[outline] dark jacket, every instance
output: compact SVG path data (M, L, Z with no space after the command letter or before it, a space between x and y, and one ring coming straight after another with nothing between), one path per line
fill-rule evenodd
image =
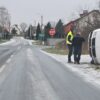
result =
M77 35L73 38L72 45L75 49L82 49L82 43L86 40L78 34L75 34Z

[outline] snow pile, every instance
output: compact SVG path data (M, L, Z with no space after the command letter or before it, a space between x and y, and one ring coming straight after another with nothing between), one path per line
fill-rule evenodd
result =
M21 37L19 38L23 40L24 38L25 37Z
M8 45L14 43L15 41L16 40L12 39L11 40L0 44L0 46Z
M33 45L33 42L36 42L33 40L29 40L25 39L28 41L29 45Z
M100 87L100 69L96 70L96 67L100 67L99 65L97 66L98 65L94 65L90 64L91 59L89 55L82 55L81 58L80 64L76 64L70 63L72 64L67 63L68 59L67 61L67 55L60 55L47 53L43 51L42 52L48 55L53 58L59 62L63 64L69 69L77 74L81 77L85 79L84 80L91 83L96 86L98 86L99 85ZM72 57L73 59L73 56Z

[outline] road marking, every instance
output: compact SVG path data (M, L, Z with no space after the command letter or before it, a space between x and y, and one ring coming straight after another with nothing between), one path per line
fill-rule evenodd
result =
M10 58L11 58L15 55L11 55Z
M10 63L11 59L10 57L6 62L7 64Z
M27 55L30 57L32 57L33 53L31 49L29 47L27 50Z
M2 72L6 66L5 63L2 67L1 65L0 72Z
M15 55L11 55L10 58L6 61L6 65L5 63L4 65L0 67L0 72L2 72L8 63L9 64L11 62L11 58Z
M21 46L20 46L16 49L19 50L21 49Z

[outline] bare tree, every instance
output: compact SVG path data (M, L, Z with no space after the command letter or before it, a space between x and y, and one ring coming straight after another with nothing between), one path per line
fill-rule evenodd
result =
M4 7L0 7L0 25L2 28L2 32L5 28L9 30L10 26L10 22L11 24L10 19L10 14L9 14L7 9Z
M24 33L27 27L27 24L23 22L23 23L20 24L20 27L22 31L22 33Z

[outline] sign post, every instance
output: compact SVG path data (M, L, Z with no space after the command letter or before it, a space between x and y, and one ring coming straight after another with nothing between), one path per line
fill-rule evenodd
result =
M51 28L49 31L50 36L53 37L55 35L56 31L54 28Z
M53 38L56 33L56 30L53 28L52 27L49 31L49 35ZM52 45L52 48L54 48L54 45Z

